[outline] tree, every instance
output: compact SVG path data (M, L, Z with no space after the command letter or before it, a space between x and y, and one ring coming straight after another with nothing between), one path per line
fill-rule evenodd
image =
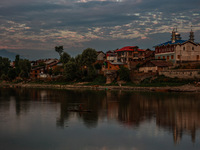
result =
M82 60L82 55L80 54L75 57L75 62L78 66L82 66L83 65Z
M130 73L129 69L123 66L122 65L118 71L118 75L119 73L120 80L129 81L130 81Z
M30 60L24 59L20 59L19 62L19 66L20 72L19 76L23 78L28 78L29 76L30 71L31 69L31 65L29 61Z
M16 76L18 76L20 72L19 64L20 56L20 55L16 55L15 58L15 62Z
M64 65L64 78L68 81L72 81L76 79L76 75L77 67L75 62L70 61Z
M4 58L0 57L0 76L4 75L2 74L7 75L8 73L8 71L10 67L10 60L8 58Z
M69 54L65 52L64 53L60 55L60 61L64 64L68 63L71 58Z
M94 67L95 66L89 66L87 72L86 80L91 81L95 79L97 75L96 71Z
M14 68L10 68L8 72L8 77L10 81L11 79L11 81L15 79L17 75L16 74L16 69Z
M56 46L55 49L55 51L59 53L60 57L62 55L64 48L63 50L63 46Z
M88 48L84 50L81 56L83 65L84 65L88 67L92 65L92 64L96 62L97 58L97 54L96 50L91 48Z

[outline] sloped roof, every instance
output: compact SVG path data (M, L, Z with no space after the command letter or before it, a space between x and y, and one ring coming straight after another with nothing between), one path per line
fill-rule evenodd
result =
M193 42L189 40L177 40L174 42L170 41L153 46L155 47L160 46L173 45L183 44L188 42L192 43L196 45L200 44L199 43Z
M137 46L128 46L124 47L120 49L116 50L116 52L125 51L134 51L134 48L137 48Z
M172 43L172 41L170 41L153 46L155 47L160 46L173 45L177 44L181 44L187 41L188 40L176 40L176 41Z
M142 49L138 49L138 51L143 52L144 52L146 51Z
M148 63L150 63L154 65L154 66L163 67L168 67L174 65L170 62L165 60L160 59L156 59L154 60L149 60L143 63L141 66L143 66Z
M149 57L153 55L154 55L155 51L146 51L145 53L145 57Z

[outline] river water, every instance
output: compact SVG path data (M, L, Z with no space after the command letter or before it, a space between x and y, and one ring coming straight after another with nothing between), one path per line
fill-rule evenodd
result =
M200 93L169 93L147 92L117 91L103 90L99 91L93 90L68 90L36 89L22 89L0 88L0 150L200 150ZM80 105L82 110L89 110L89 112L74 112L68 110L79 109Z

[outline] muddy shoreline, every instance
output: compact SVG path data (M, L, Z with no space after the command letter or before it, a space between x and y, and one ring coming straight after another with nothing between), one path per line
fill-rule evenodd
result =
M59 85L45 84L21 83L16 84L10 83L1 83L1 85L0 87L21 88L41 88L46 89L44 88L59 89L85 89L102 90L124 90L141 91L148 91L165 92L200 92L200 87L197 87L193 85L189 84L181 86L171 87L142 87L124 86L109 86L89 85Z

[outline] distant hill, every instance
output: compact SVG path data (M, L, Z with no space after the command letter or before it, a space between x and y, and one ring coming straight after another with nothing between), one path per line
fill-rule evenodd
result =
M13 52L10 52L4 49L1 49L0 52L0 56L3 57L9 58L9 60L14 61L15 59L15 57L17 54Z

